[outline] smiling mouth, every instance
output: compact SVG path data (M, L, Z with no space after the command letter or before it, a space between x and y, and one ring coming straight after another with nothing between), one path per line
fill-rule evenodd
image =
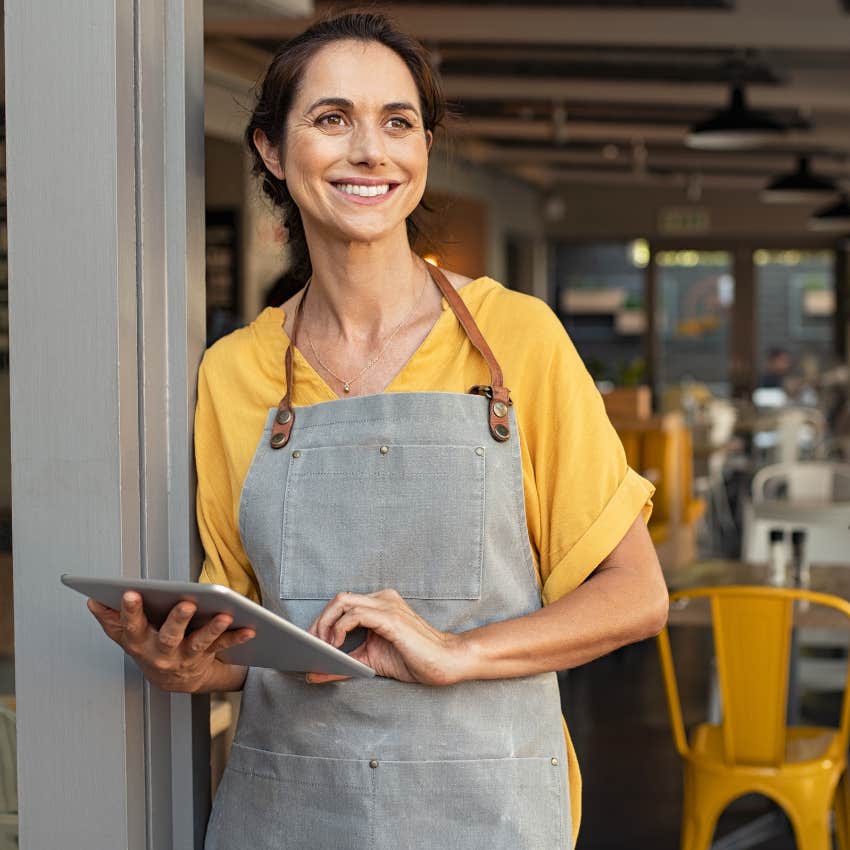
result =
M343 183L334 182L332 185L341 192L348 195L359 197L375 197L384 196L390 193L399 184L395 183L386 183L370 185Z

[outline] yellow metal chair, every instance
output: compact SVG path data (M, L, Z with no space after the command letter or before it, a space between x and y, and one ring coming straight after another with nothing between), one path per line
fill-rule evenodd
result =
M671 594L671 603L702 598L710 603L723 716L720 724L702 723L695 728L687 741L667 628L657 637L675 745L684 762L684 790L681 850L705 850L709 847L717 820L725 807L743 794L758 793L770 798L784 810L791 822L799 850L831 850L830 811L833 806L839 850L850 850L850 788L846 777L850 703L846 686L842 703L839 728L785 725L794 605L798 600L835 609L850 619L850 603L838 597L797 589L734 586L691 589Z

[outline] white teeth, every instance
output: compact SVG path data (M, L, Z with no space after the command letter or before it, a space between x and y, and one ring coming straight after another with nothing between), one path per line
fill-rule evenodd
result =
M349 194L367 197L387 194L390 188L389 184L383 184L369 186L357 184L336 184L340 190Z

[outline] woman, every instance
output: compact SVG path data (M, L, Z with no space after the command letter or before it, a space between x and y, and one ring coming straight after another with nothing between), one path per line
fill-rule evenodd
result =
M351 13L315 25L281 49L268 70L246 135L266 192L285 214L295 270L307 284L298 294L210 348L201 367L196 425L199 525L206 554L202 580L228 584L339 647L350 635L366 635L352 654L374 668L381 679L338 681L327 675L297 676L224 664L214 652L251 636L248 630L225 634L226 615L187 636L193 606L183 602L157 633L145 620L137 594L127 594L120 614L90 603L107 632L135 658L151 682L171 691L245 690L239 730L208 828L208 850L286 848L571 848L578 826L579 776L561 715L555 670L573 667L659 630L666 617L667 592L644 524L652 487L628 468L599 396L558 321L543 303L505 289L490 278L469 279L427 266L411 249L432 139L445 107L422 48L378 15Z

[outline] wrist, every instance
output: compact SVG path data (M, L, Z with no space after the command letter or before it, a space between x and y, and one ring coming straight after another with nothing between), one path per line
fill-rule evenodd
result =
M455 684L482 678L480 674L481 666L481 647L474 630L467 632L450 635L454 660L452 666L453 672L451 684Z
M215 657L195 692L200 693L237 691L242 690L247 674L248 666L230 664Z

